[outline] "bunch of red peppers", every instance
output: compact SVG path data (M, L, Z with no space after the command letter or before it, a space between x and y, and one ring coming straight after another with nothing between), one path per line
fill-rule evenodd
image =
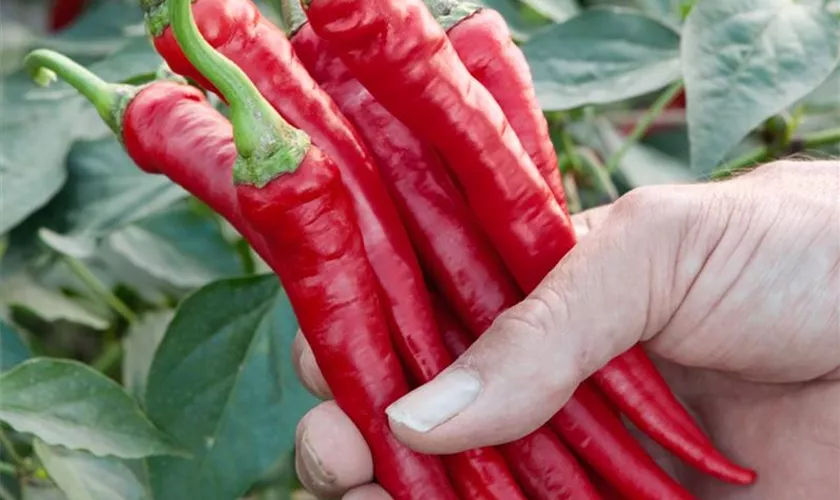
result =
M638 345L583 382L566 405L541 428L515 442L439 457L412 452L391 434L384 409L398 398L442 371L505 310L523 299L576 243L554 149L534 91L527 63L497 11L454 0L286 0L283 30L274 25L248 0L140 0L154 45L172 71L219 95L230 107L229 120L210 106L203 92L174 77L137 87L106 83L66 57L44 49L31 53L25 64L41 83L57 74L89 98L141 170L169 177L218 212L237 228L279 277L337 402L359 428L374 454L376 480L396 499L690 499L692 495L658 466L626 429L622 416L678 457L703 472L732 484L751 485L757 475L723 457L676 398Z

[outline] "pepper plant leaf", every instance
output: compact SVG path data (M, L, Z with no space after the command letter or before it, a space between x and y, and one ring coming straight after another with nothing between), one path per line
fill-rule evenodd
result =
M110 325L110 318L86 306L82 301L71 298L56 290L46 287L28 275L21 273L0 281L0 310L4 310L10 307L24 307L42 319L49 322L66 321L74 324L87 326L96 330L104 330Z
M26 500L68 500L66 495L51 481L42 479L29 479L21 483L21 489L22 492L21 497Z
M563 22L571 18L580 13L580 4L575 0L524 0L524 3L528 5L538 12L555 22Z
M290 361L292 340L297 330L295 317L276 277L272 275L221 281L208 285L183 301L158 349L149 374L145 404L151 418L163 430L178 437L191 453L192 459L157 457L148 459L150 481L156 500L199 498L203 500L228 500L240 496L293 448L295 423L316 402L298 382Z
M587 104L609 103L645 94L662 88L680 77L679 34L673 27L637 11L612 8L600 8L587 11L567 21L540 32L523 44L522 48L530 65L539 102L544 110L567 110Z
M147 271L156 278L183 289L198 287L219 279L236 276L241 273L241 265L233 246L224 239L219 226L215 221L194 211L185 203L180 203L172 207L138 221L109 235L108 244L115 250L127 258L136 266Z
M31 357L31 352L17 331L8 323L4 320L0 318L0 372L6 371L16 366Z
M174 314L171 310L158 310L146 314L140 317L139 321L131 325L127 335L122 341L124 354L122 362L122 382L127 391L140 400L144 396L148 373L156 350L165 333L167 328L171 321Z
M522 41L526 40L541 29L551 25L545 19L533 20L527 19L523 14L518 0L477 0L476 3L497 11L505 20L509 28L514 39ZM547 2L551 0L541 0Z
M151 496L139 479L124 461L111 457L98 457L86 452L70 450L59 446L51 446L36 438L33 444L34 450L50 477L58 486L69 500L151 500Z
M65 160L76 139L90 139L108 136L110 133L92 107L68 85L58 82L49 88L38 88L24 72L20 71L3 79L0 91L0 151L0 234L4 233L51 200L60 190L67 178ZM114 53L90 66L91 70L107 80L121 80L134 74L156 70L161 60L143 37L135 37L120 44Z
M709 172L756 126L813 91L828 78L840 60L840 20L823 10L819 2L796 2L792 0L705 0L697 3L688 17L684 30L681 47L685 82L692 167L701 172Z
M122 458L138 458L160 454L185 454L169 437L153 426L136 402L115 382L88 366L75 361L35 357L0 375L0 419L20 432L33 434L47 443L90 452L98 456L111 455Z
M86 237L95 238L165 209L187 196L186 192L163 176L148 175L139 169L127 155L117 141L110 137L100 140L80 142L74 147L68 161L71 177L68 188L62 192L60 201L65 208L65 234L82 238Z
M82 110L82 103L64 93L58 93L43 89L36 90L27 76L21 72L3 79L0 89L0 149L0 234L4 233L49 201L59 191L66 179L64 159L75 137L74 117Z

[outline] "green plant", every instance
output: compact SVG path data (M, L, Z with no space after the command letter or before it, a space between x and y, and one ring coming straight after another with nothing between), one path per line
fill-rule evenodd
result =
M0 420L0 499L61 492L68 498L179 498L182 491L202 492L202 498L286 498L298 487L289 463L295 422L315 401L298 385L289 361L289 344L298 326L284 293L240 237L216 215L163 178L146 175L136 169L90 107L65 86L37 89L15 63L21 58L4 58L0 131L0 352ZM701 0L697 3L662 0L628 2L553 0L484 0L503 14L527 57L566 179L571 207L588 208L643 185L722 178L790 153L818 156L840 154L840 33L836 2ZM144 81L156 72L161 61L145 38L136 1L95 1L75 25L59 33L21 39L22 49L46 46L72 55L111 81ZM252 438L247 453L235 445ZM207 488L211 478L222 487Z

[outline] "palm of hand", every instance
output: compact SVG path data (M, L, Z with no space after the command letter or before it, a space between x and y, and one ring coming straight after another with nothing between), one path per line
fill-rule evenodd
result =
M661 464L670 471L700 500L834 499L840 490L840 389L840 381L817 381L805 383L769 384L746 381L721 373L703 369L690 369L663 363L662 368L672 386L702 423L710 437L727 456L760 471L759 481L749 488L729 485L695 471L648 442L648 448Z
M780 201L802 196L797 186L802 172L779 170L767 184L777 188L766 192L766 203L751 204L752 211L739 213L736 206L715 246L704 263L704 272L694 280L684 300L654 343L661 354L671 353L686 366L704 366L718 369L663 366L675 390L696 413L717 445L729 456L761 472L757 484L749 488L729 486L674 464L680 480L701 499L729 500L806 499L836 498L840 491L840 385L837 375L836 347L831 345L829 332L836 331L840 343L836 312L840 248L835 189L809 194L808 203L798 203L799 212L790 212ZM810 172L825 179L824 186L832 186L837 169ZM802 229L795 234L785 229L791 227Z

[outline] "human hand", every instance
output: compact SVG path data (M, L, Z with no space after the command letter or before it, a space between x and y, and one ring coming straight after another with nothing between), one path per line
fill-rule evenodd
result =
M733 487L697 474L664 457L656 456L700 499L829 499L840 494L840 357L840 165L836 162L779 162L726 182L699 185L652 187L637 190L612 205L578 216L575 223L589 228L589 233L525 301L504 313L471 349L435 380L397 402L389 411L395 434L413 448L430 453L447 453L514 440L541 425L561 407L580 381L641 340L653 356L663 359L662 370L674 390L697 415L719 448L736 461L756 469L760 479L754 487ZM370 499L389 498L381 489L372 484L372 462L362 436L334 403L323 403L304 418L298 430L298 470L307 488L318 494ZM328 399L329 393L304 339L296 340L296 360L302 380L315 393ZM461 369L481 382L479 392L451 391L445 374ZM419 422L432 429L424 433L410 428Z

